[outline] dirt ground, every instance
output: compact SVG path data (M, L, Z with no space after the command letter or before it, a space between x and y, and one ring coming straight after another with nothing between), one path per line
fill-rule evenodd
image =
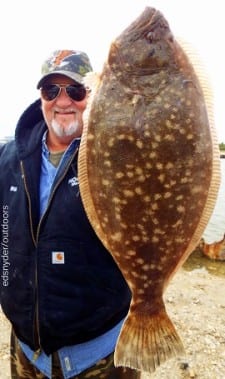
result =
M194 264L194 267L184 266L175 276L169 286L165 296L165 301L167 310L183 342L186 352L186 356L175 358L166 362L158 368L154 374L150 375L143 374L141 379L186 379L190 378L205 379L225 379L225 305L224 276L220 271L220 267L224 273L225 266L225 262L217 262L213 265L207 266L204 262L209 262L209 259L205 258L202 264ZM0 379L9 379L9 325L0 310Z

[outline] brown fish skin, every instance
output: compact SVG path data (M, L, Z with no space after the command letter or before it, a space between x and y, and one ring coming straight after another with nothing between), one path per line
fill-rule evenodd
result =
M132 299L129 311L119 336L115 352L115 365L120 366L127 366L141 371L152 372L163 362L177 354L183 354L183 345L166 311L162 295L173 275L197 245L212 213L219 186L219 156L217 143L213 139L202 88L192 66L183 50L175 40L167 22L162 14L153 8L147 7L141 15L112 43L108 58L99 79L92 91L92 95L86 113L78 163L81 194L86 212L97 234L114 258L132 291Z

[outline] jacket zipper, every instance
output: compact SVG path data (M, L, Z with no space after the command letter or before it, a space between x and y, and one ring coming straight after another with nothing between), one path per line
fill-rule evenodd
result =
M66 175L70 166L70 165L78 151L78 147L71 157L68 163L62 176L60 177L51 193L47 206L46 210L39 221L36 234L36 239L35 236L32 220L31 199L27 185L25 173L24 166L22 161L20 162L22 177L24 184L25 190L28 200L29 215L30 227L33 243L37 249L37 245L42 221L49 207L56 190ZM34 342L38 341L39 348L34 352L32 361L35 362L41 353L42 349L40 339L39 320L38 315L39 315L38 292L37 294L38 288L38 281L37 264L36 260L35 269L35 307L34 330Z

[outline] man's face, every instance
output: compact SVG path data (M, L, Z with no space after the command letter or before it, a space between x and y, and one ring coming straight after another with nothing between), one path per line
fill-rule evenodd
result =
M62 88L58 96L53 99L49 101L44 98L41 90L41 96L42 110L45 121L49 130L49 138L64 144L68 144L75 138L81 137L83 129L83 121L82 116L84 111L86 107L87 99L87 95L83 100L79 101L73 100L67 93L65 88ZM55 74L50 77L44 84L43 87L50 85L57 84L61 86L71 85L78 84L71 79L63 75Z

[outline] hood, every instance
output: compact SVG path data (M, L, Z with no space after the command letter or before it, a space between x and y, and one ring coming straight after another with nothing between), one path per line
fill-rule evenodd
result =
M42 136L47 127L45 123L41 109L41 103L40 98L34 102L24 111L19 120L16 127L15 134L15 140L19 155L20 158L23 159L35 151L39 145Z

